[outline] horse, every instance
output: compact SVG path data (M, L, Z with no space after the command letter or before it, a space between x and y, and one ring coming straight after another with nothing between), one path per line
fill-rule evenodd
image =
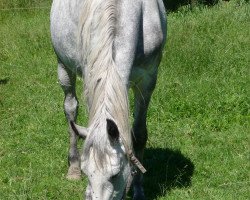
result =
M166 40L166 22L165 9L162 0L53 0L50 18L52 44L58 61L58 78L65 95L64 102L64 110L69 129L69 138L70 142L68 158L69 166L67 179L81 179L81 171L88 177L88 183L85 194L85 199L108 200L112 199L117 200L124 199L132 183L133 186L133 200L145 199L142 183L143 174L146 170L142 165L144 149L147 141L147 128L146 124L147 112L151 96L156 84L158 68L161 60L163 48ZM81 126L76 123L78 108L78 100L75 87L77 74L84 79L84 92L88 113L88 123L86 127ZM129 118L129 107L128 92L131 87L134 94L134 121L131 128ZM77 146L78 137L85 140L83 149L80 155Z

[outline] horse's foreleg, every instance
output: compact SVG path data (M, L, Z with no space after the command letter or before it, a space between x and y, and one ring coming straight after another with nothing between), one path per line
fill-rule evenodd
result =
M133 145L137 159L138 158L142 163L143 159L144 149L146 145L147 139L147 131L146 122L147 112L152 93L155 87L156 79L157 77L156 72L154 75L145 77L145 79L134 87L133 89L135 97L134 119L133 130ZM134 178L133 184L134 194L134 200L141 200L145 199L145 198L142 185L142 180L143 176L141 172L139 170L137 174Z
M64 66L63 64L59 63L58 66L58 76L60 84L63 90L65 95L64 104L64 110L65 114L69 127L69 136L70 142L69 153L68 157L69 167L67 177L69 179L80 179L81 175L80 165L79 158L79 153L77 147L77 136L70 126L70 121L76 121L77 114L78 108L78 101L76 95L75 87L76 79L76 74L71 71Z

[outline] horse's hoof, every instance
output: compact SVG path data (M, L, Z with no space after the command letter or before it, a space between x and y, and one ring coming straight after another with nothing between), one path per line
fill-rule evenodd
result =
M79 167L70 167L67 174L66 178L69 180L80 180L81 178L81 171Z
M69 180L80 180L81 179L81 175L75 174L67 174L66 178Z

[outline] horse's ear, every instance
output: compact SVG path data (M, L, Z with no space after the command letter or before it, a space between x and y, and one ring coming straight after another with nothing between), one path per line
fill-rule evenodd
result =
M113 120L109 119L107 119L107 132L109 136L112 141L117 141L119 138L119 131L117 126Z

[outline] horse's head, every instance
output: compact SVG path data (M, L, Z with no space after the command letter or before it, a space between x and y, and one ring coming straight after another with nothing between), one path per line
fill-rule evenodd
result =
M122 200L126 193L126 189L130 187L132 175L132 166L124 145L121 138L117 125L111 120L107 119L105 126L105 131L106 137L101 135L100 131L104 131L96 127L92 129L87 129L81 128L73 123L72 126L82 137L86 137L86 140L83 154L81 158L81 168L83 172L87 175L88 179L88 185L86 191L86 200L108 200L112 199L117 200Z

